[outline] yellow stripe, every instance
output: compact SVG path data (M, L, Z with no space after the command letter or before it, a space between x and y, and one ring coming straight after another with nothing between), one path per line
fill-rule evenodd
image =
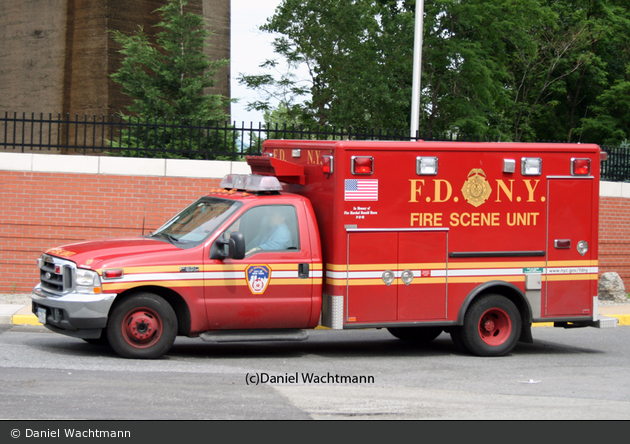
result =
M103 284L103 291L122 290L148 285L168 287L190 287L211 286L243 286L247 285L247 281L243 278L237 278L233 279L222 279L192 280L162 281L145 281ZM298 278L272 278L269 285L319 285L323 282L321 278L300 279Z
M244 271L249 264L221 264L217 265L205 265L202 267L202 271Z
M123 268L125 274L133 274L156 273L167 273L180 272L180 267L199 267L200 271L203 267L198 264L182 264L180 265L156 266L128 267ZM97 272L102 275L102 269L98 269Z
M544 261L510 262L448 262L448 269L483 269L524 268L566 267L588 266L593 267L598 266L598 260L577 260L573 261L551 261L548 263ZM332 271L369 271L390 269L393 270L416 269L446 269L447 263L412 263L390 264L350 264L349 267L344 264L326 264L326 269Z
M141 286L148 286L150 285L166 287L197 287L204 286L204 281L200 279L201 280L192 280L170 281L150 281L128 282L121 283L103 284L103 291L122 290L129 289Z
M457 263L449 262L448 267L450 269L469 269L482 268L480 269L489 268L534 268L546 267L546 261L530 261L528 262L459 262Z
M598 266L598 260L577 260L575 261L549 261L548 267L569 267L584 266L588 266L593 267Z
M498 280L510 282L525 282L525 275L520 275L518 276L480 276L458 277L450 277L448 280L448 284L457 283L472 283L485 282L493 280ZM377 278L369 279L351 279L347 282L346 279L337 279L327 278L326 283L330 285L339 286L352 286L367 285L371 286L378 285L385 285L382 279ZM446 283L447 281L445 277L438 277L434 278L418 278L413 280L411 284L433 284ZM390 285L404 285L400 279L401 278L396 278L394 282Z
M547 281L562 281L585 280L598 280L598 276L596 272L591 274L577 274L555 275L547 275Z

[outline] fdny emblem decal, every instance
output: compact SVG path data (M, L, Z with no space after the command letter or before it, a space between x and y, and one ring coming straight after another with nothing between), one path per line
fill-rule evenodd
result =
M270 279L270 268L266 265L249 265L246 270L246 277L247 281L250 291L254 294L263 294L268 286Z
M478 207L484 203L491 194L492 190L489 184L486 180L486 174L480 169L473 169L469 172L467 181L464 184L461 190L463 195L467 202L476 207Z

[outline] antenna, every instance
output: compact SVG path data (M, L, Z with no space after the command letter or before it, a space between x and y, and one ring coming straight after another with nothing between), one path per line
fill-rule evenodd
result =
M580 132L579 141L578 139L578 144L581 143L581 136L583 131L583 127ZM588 106L587 106L585 111L585 115L584 115L583 119L585 119L588 111Z

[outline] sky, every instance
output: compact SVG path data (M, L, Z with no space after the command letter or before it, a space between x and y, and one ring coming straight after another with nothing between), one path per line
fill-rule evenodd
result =
M282 0L231 0L231 98L239 98L239 103L233 103L231 107L232 113L232 120L239 124L244 120L247 124L251 121L256 125L262 121L262 113L254 111L246 111L247 102L255 100L258 96L255 92L240 85L236 79L240 73L249 74L256 74L264 72L258 67L261 63L270 58L277 58L272 48L273 35L259 31L258 27L266 22L267 18L272 16L276 8Z

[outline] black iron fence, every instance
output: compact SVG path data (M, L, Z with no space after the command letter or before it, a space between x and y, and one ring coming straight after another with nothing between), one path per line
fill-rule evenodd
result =
M238 160L247 155L260 153L263 141L268 139L363 140L418 140L487 141L499 142L499 140L476 136L429 133L420 134L416 137L409 137L408 130L370 129L359 129L348 127L307 127L295 125L240 124L242 125L214 122L132 118L119 116L83 116L31 114L5 113L0 118L0 152L39 152L68 154L124 156L154 158L172 158ZM608 154L608 160L602 163L602 179L613 181L630 181L630 148L601 146Z

